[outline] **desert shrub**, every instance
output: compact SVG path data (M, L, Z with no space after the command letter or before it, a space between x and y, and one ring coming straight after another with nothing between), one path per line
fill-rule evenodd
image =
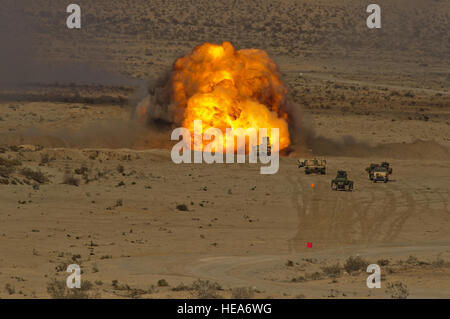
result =
M435 267L444 267L446 264L445 260L438 256L436 259L431 262L432 266Z
M5 286L5 289L9 295L11 295L15 293L15 289L11 284L7 283Z
M351 256L346 261L344 265L344 268L346 272L350 273L360 271L364 271L366 270L369 263L359 256L355 257Z
M293 267L294 266L294 262L290 260L289 260L284 264L288 267Z
M22 165L21 161L16 159L13 159L11 160L0 157L0 176L6 178L8 178L10 174L11 174L15 171L15 167L18 166Z
M422 266L429 265L429 263L428 262L419 260L420 259L415 256L410 255L406 260L405 263L411 266Z
M68 288L65 280L58 280L54 279L47 284L47 291L53 299L85 299L96 298L97 296L91 292L93 286L91 282L84 280L81 281L81 288Z
M39 170L35 171L29 168L23 168L20 173L25 177L29 179L31 179L41 184L47 183L49 180L46 176L45 174L40 171Z
M158 280L158 283L157 283L159 287L165 287L169 286L168 282L164 279L162 279Z
M329 266L322 267L322 272L323 270L324 274L332 278L336 278L342 275L342 269L338 262L336 264Z
M409 292L406 285L401 282L390 282L388 283L387 284L386 293L392 297L390 298L401 299L405 299L409 296Z
M0 157L0 166L11 167L17 166L21 166L22 164L22 162L20 160L16 159L11 159L11 160Z
M188 209L187 205L183 204L179 204L175 207L180 211L188 211Z
M82 165L81 167L74 170L75 174L80 175L85 175L89 173L89 169L86 165Z
M377 262L378 265L381 266L388 266L390 262L388 259L379 259Z
M63 183L64 184L76 186L79 186L80 182L80 179L77 178L72 175L66 174L68 175L64 175L62 184Z
M322 274L319 272L315 272L313 273L308 275L307 273L306 278L308 279L314 280L318 280L322 279Z
M53 157L50 157L49 154L45 154L41 156L40 166L41 164L41 166L49 163L52 161L57 160Z
M188 291L192 290L192 286L185 285L184 283L180 283L180 284L173 288L172 287L172 291Z
M118 173L123 174L124 174L125 170L124 166L119 164L116 169Z
M0 166L0 176L6 178L7 178L14 172L14 168L12 167L10 167Z
M420 263L417 257L416 257L412 255L410 255L406 261L406 263L410 265L415 266L419 265Z
M222 289L220 285L219 284L215 282L211 282L208 280L203 280L199 279L194 282L193 281L192 287L193 293L197 298L202 299L215 299L220 298L220 296L217 292L217 291Z
M293 282L306 282L306 278L303 276L298 276L300 277L296 277L291 280Z
M249 299L253 298L254 294L254 289L251 287L240 287L236 288L233 288L232 291L232 298L235 299Z

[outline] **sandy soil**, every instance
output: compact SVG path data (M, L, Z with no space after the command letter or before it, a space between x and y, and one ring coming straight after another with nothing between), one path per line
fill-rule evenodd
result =
M85 29L69 35L61 25L60 11L43 5L26 9L30 17L37 17L38 31L34 36L36 54L42 62L93 63L119 75L111 85L111 76L96 73L96 79L106 83L86 84L82 73L70 84L63 78L11 87L0 87L0 298L92 297L133 298L203 298L207 297L310 298L450 298L450 110L449 97L448 2L437 1L421 11L411 5L402 10L401 2L386 11L386 27L377 35L365 33L365 10L355 1L281 1L275 10L268 1L255 1L254 7L229 0L219 5L206 0L184 9L180 2L134 1L134 7L119 1L78 2L86 9ZM231 41L239 47L255 47L267 50L279 66L289 90L289 98L302 109L303 125L313 134L306 144L296 140L289 154L282 157L277 175L259 175L259 164L173 164L165 135L137 125L130 114L148 80L170 69L174 59L203 41ZM296 164L298 157L326 155L328 162L327 175L306 175ZM371 183L364 169L372 162L389 161L395 170L390 183ZM60 288L72 263L82 266L84 287L78 296ZM338 169L345 169L355 184L354 192L333 192L329 186ZM381 265L382 289L367 289L365 268L370 262Z

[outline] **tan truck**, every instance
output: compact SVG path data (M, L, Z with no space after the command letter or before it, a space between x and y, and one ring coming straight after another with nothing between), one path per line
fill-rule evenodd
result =
M311 159L302 159L298 160L298 166L299 168L304 167L305 169L305 174L309 174L313 173L322 174L322 175L326 174L326 160L323 158L313 158Z
M372 173L372 180L375 184L378 181L382 181L386 183L388 182L389 178L389 170L387 167L383 166L378 166L376 167L375 167Z
M369 175L369 179L373 181L374 181L374 175L376 170L378 170L379 175L381 174L382 176L382 173L384 170L385 169L387 173L386 172L387 177L392 174L393 170L389 163L387 162L382 162L381 164L377 164L371 163L369 167L366 168L366 171Z

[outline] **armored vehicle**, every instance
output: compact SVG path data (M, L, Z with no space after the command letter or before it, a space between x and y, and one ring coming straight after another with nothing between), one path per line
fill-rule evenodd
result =
M347 176L347 172L341 170L337 172L336 178L332 180L331 185L332 190L352 191L353 189L353 181L349 180Z
M377 164L371 163L369 167L366 168L366 171L369 175L369 179L372 180L373 180L374 174L375 168L376 170L379 166L380 167L386 168L388 175L392 174L392 170L393 171L388 162L382 162L381 164Z
M305 174L318 173L323 174L321 175L326 174L326 160L322 158L314 158L312 159L298 160L298 166L299 168L304 167L305 169Z

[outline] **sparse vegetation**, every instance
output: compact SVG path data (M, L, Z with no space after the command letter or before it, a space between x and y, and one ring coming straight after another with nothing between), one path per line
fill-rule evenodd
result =
M119 164L116 169L118 173L123 174L124 174L125 170L124 166Z
M172 287L172 291L188 291L192 290L192 286L185 285L184 283L180 283L180 284L173 288Z
M15 171L17 166L21 166L22 164L20 160L14 159L6 159L2 157L0 157L0 177L9 178L11 174ZM6 183L7 182L3 183L6 184Z
M377 262L378 265L381 266L388 266L390 263L391 262L387 259L379 259Z
M176 206L177 210L182 211L188 211L188 208L186 204L179 204Z
M433 260L431 264L433 265L431 266L438 268L443 267L447 264L444 259L443 259L439 256L434 260Z
M20 160L16 159L6 159L2 157L0 157L0 166L8 167L12 167L21 166L22 164L22 162Z
M314 280L318 280L322 279L322 274L319 272L315 272L311 274L306 274L306 279Z
M285 265L288 267L293 267L294 266L294 262L290 260L288 260Z
M49 154L44 154L41 156L41 160L39 165L42 166L47 164L51 162L52 161L57 160L53 157L50 157Z
M6 285L5 283L5 289L8 294L11 295L15 293L15 289L11 284L7 283Z
M254 294L254 289L251 287L239 287L237 288L233 288L232 291L232 299L249 299L253 298Z
M169 286L168 282L164 279L162 279L158 280L158 283L157 283L159 287L165 287Z
M332 278L336 278L342 275L342 267L338 264L340 263L336 263L336 264L328 266L322 267L322 270L324 274Z
M344 268L346 272L350 274L356 272L362 271L366 271L367 267L369 263L359 256L355 257L351 256L346 261L344 265Z
M405 299L409 296L409 292L407 286L401 282L397 281L398 282L388 282L387 284L386 293L392 297L390 298L401 299Z
M78 187L80 183L80 179L75 177L72 175L64 175L62 184L77 186Z
M49 182L49 180L45 174L39 170L37 170L35 171L29 168L23 168L20 172L23 176L36 182L40 184L43 184Z
M209 280L203 280L199 279L195 281L194 281L192 285L192 287L193 295L200 299L215 299L220 298L220 295L216 292L223 289L221 287L218 283L214 282L210 282Z
M65 280L61 280L53 279L47 285L47 291L53 299L86 299L97 298L99 295L92 291L93 285L90 281L84 280L81 281L81 288L68 288Z

